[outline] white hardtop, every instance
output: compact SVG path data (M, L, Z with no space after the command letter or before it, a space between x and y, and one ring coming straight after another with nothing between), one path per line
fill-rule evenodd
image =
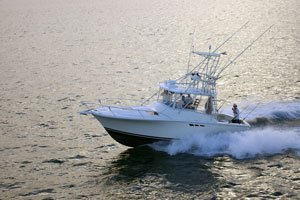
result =
M201 88L190 87L185 84L170 84L167 82L163 82L165 83L158 83L158 86L161 88L170 92L181 94L201 95L206 96L211 96L215 95L215 93L209 92L206 91Z
M220 54L218 54L210 52L203 52L193 51L194 54L205 56L209 56L220 57Z

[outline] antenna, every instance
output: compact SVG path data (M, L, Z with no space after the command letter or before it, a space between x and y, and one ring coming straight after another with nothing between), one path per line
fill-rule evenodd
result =
M268 31L272 28L273 25L272 25L268 28L253 41L241 52L236 56L233 60L229 61L229 63L225 65L217 75L216 77L219 77L222 72L232 64L248 49L258 40Z
M188 65L187 74L189 71L190 61L191 53L193 52L192 47L194 50L193 41L194 39L195 27L193 32L192 36L193 35L191 43L191 46L189 54Z

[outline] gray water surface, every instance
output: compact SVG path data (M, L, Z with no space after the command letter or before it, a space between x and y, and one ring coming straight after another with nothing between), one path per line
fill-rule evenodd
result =
M0 199L225 199L243 199L247 198L262 199L300 199L300 152L300 63L300 2L295 0L287 1L241 1L225 0L204 1L112 0L108 1L58 0L45 1L35 0L0 0L0 126ZM115 142L92 116L81 116L76 112L85 108L79 106L79 101L113 97L144 99L156 92L158 82L183 76L187 69L188 57L192 39L195 51L208 51L209 44L215 48L248 20L248 26L222 48L228 55L223 57L222 66L235 56L270 25L275 25L233 65L228 68L218 83L218 97L227 100L221 111L229 114L233 102L238 103L241 110L260 103L257 109L247 118L255 129L244 133L224 133L216 137L205 138L197 137L176 142L133 148L128 148ZM191 57L191 63L195 66L197 57Z

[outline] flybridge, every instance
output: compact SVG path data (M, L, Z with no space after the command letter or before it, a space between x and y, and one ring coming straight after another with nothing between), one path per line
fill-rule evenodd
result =
M224 66L220 66L219 63L222 55L226 55L226 52L216 53L218 49L224 45L227 42L238 32L248 24L247 22L229 37L221 44L215 50L211 51L211 45L208 52L190 51L187 73L182 77L181 77L176 80L169 80L158 84L160 90L164 90L164 94L171 96L172 100L172 105L174 109L181 98L191 94L192 101L193 103L196 99L200 104L203 100L202 96L208 97L211 102L213 112L217 112L217 97L216 82L220 77L221 73L232 64L248 49L269 30L270 30L272 26L268 28L262 33L245 48L235 57L226 64ZM196 54L205 58L192 69L190 69L190 58L191 54ZM193 108L197 109L198 105ZM160 95L161 91L158 92Z
M193 87L188 87L190 86L189 84L181 83L175 83L173 84L169 82L175 80L168 80L170 81L166 81L163 83L159 83L158 86L163 89L168 91L171 92L179 94L188 94L195 95L212 96L216 94L211 92L213 92L214 91L206 90L201 89L203 88Z

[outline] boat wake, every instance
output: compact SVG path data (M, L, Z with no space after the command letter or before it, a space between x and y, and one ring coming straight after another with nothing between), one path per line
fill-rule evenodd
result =
M293 121L295 126L300 126L300 102L270 102L266 104L259 104L257 107L257 104L252 104L245 106L241 106L241 119L245 118L243 117L247 117L246 119L251 125L256 127L257 126L278 125L287 124L292 125L291 121L292 123ZM231 114L232 116L232 111L230 107L226 108L224 108L221 112L225 114Z
M245 132L227 132L214 135L204 135L194 134L181 140L175 140L168 143L157 143L149 145L156 150L166 152L171 155L175 155L179 153L188 153L201 156L212 156L225 154L230 155L238 159L251 158L263 155L271 155L285 152L291 150L300 156L300 103L295 102L291 103L272 103L262 105L254 112L249 115L250 121L255 127ZM282 126L283 122L298 122L290 126ZM281 126L273 126L274 122L279 122ZM262 124L262 119L264 120Z
M149 145L156 150L166 152L171 155L175 155L179 153L188 153L201 156L212 156L224 154L227 154L239 159L252 158L261 155L270 155L279 153L283 153L288 150L294 150L300 157L300 129L282 130L276 130L272 128L266 128L262 129L255 129L243 132L229 133L223 133L210 136L193 135L188 138L180 140L174 140L167 144L165 143L157 143Z

